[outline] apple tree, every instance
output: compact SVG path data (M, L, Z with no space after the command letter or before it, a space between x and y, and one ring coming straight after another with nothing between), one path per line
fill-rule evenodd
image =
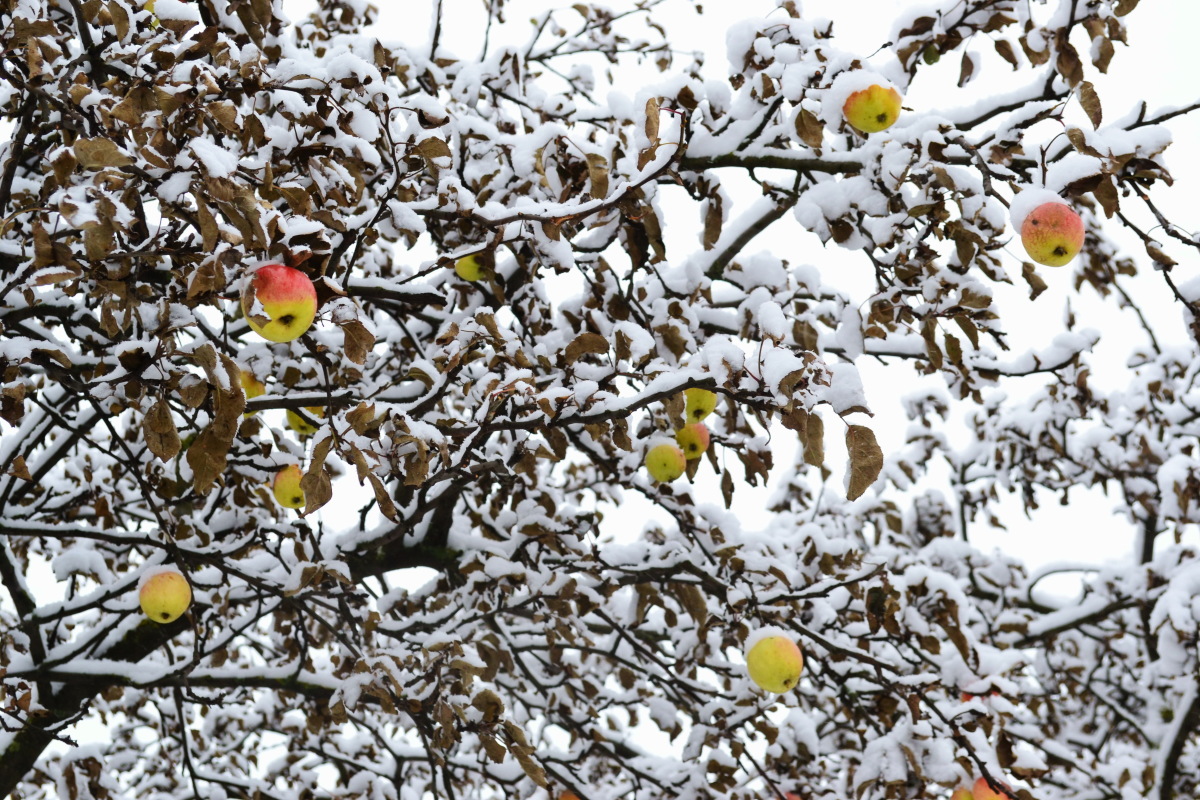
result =
M320 0L310 15L278 0L0 0L0 795L31 800L545 798L944 798L963 785L1010 800L1170 800L1200 793L1200 616L1199 285L1185 273L1198 243L1162 207L1172 126L1200 106L1119 108L1102 96L1103 75L1137 69L1138 0L940 0L896 13L890 40L875 52L853 52L837 36L855 22L806 16L798 0L752 3L728 33L725 58L686 53L669 22L700 7L662 0L564 4L528 20L521 0L430 4L430 28L385 27L366 0ZM1105 534L1129 541L1125 561L1039 568L977 542L982 530L1038 524L1051 501L1117 509ZM891 127L863 134L844 119L851 88L881 85L903 95L948 75L966 89L986 70L1007 70L1008 92L934 110L906 104ZM1082 251L1061 270L1029 263L1009 214L1025 192L1054 196L1082 218ZM249 324L274 301L240 303L252 274L271 263L299 271L315 291L315 322L287 341L265 340ZM747 677L743 648L766 627L794 637L806 663L794 690L766 694ZM702 453L677 480L654 480L642 460L687 423L686 394L716 400ZM194 595L187 613L162 625L141 613L138 581L163 565L183 573ZM1075 314L1085 308L1134 321L1134 335L1108 336ZM1055 601L1042 582L1063 570L1079 575L1080 598ZM298 510L276 502L275 475L300 468ZM1032 319L1046 332L1032 349L1015 341Z

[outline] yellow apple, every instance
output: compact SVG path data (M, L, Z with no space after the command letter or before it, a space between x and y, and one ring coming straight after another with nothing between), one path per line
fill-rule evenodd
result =
M747 669L750 677L758 686L767 691L779 694L789 691L796 686L803 668L803 656L797 645L791 638L781 635L774 635L761 638L746 654Z
M893 88L886 88L877 84L873 84L867 88L850 94L843 106L843 113L846 120L851 126L864 133L876 133L886 129L897 121L901 108L901 95Z
M482 278L487 271L475 253L461 258L456 261L454 267L456 274L464 280L471 281L476 281Z
M973 792L973 800L1009 800L1006 796L994 790L988 783L986 779L981 777L975 782Z
M267 264L251 274L242 293L242 308L244 316L252 329L269 341L288 342L300 337L310 328L315 318L317 307L317 297L312 281L302 271L280 264ZM255 313L256 304L260 313Z
M285 467L276 474L272 484L272 488L275 499L283 508L298 509L305 507L305 496L300 484L302 473L298 465L293 464Z
M264 394L266 388L264 383L259 381L253 374L241 369L240 378L242 387L247 400ZM243 415L246 417L252 416L257 411L248 411Z
M1057 267L1066 265L1080 252L1084 239L1084 226L1081 217L1063 202L1047 202L1038 206L1025 217L1021 227L1021 236L1024 247L1031 259L1040 264Z
M178 619L190 606L192 599L191 588L186 578L177 569L169 568L157 571L143 581L139 593L140 606L147 617L156 622L166 624Z
M686 404L684 416L688 423L700 422L713 412L716 406L718 397L716 393L705 389L697 388L691 388L684 391Z
M664 443L651 448L645 456L645 465L651 477L658 482L671 482L681 476L686 470L686 458L684 452L678 447L672 444Z
M706 450L710 442L710 433L707 427L702 423L690 423L676 432L676 440L679 446L683 451L687 460L698 459Z
M971 790L965 787L963 787L956 790L952 795L950 800L975 800Z
M295 431L302 436L312 435L318 430L317 426L308 422L298 414L295 410L289 409L286 412L286 418L289 426ZM325 408L319 406L315 407L304 407L310 417L320 418L325 416Z

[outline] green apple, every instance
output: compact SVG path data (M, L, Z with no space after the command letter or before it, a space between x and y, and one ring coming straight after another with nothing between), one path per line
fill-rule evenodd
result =
M1056 267L1066 265L1080 252L1084 239L1084 226L1081 217L1063 202L1047 202L1038 206L1025 217L1021 227L1021 236L1024 247L1031 259L1040 264Z
M476 253L461 258L456 261L454 267L456 274L465 281L476 281L481 279L486 274L486 269L479 259Z
M241 385L247 400L263 395L266 389L265 384L257 379L253 374L241 369L240 376ZM247 411L244 416L249 417L256 413L256 411Z
M683 451L687 460L699 459L706 450L710 442L710 433L707 427L702 423L689 423L676 432L676 440L679 446Z
M292 464L285 467L276 474L272 484L272 489L275 499L281 506L291 509L299 509L305 507L305 495L300 486L302 475L299 465Z
M686 403L684 417L690 423L700 422L713 412L716 406L718 397L716 393L705 389L697 388L691 388L684 391Z
M747 670L751 679L761 688L767 691L779 694L789 691L796 686L803 668L803 656L797 645L791 638L781 635L772 635L763 638L756 642L746 655Z
M190 606L192 599L192 592L188 582L181 572L172 568L166 568L155 572L143 580L139 593L140 606L147 617L156 622L166 624L178 619Z
M684 452L674 444L664 443L651 448L645 455L645 465L651 477L658 482L671 482L681 476L686 470L686 458Z
M300 337L310 328L315 318L317 307L317 297L312 281L302 271L280 264L267 264L250 274L243 291L241 304L244 316L252 329L269 341L288 342ZM256 304L261 313L254 313Z
M286 417L289 427L302 436L306 436L314 434L318 430L317 426L309 423L294 410L288 409L286 412ZM318 407L305 407L305 411L312 417L319 418L326 416L324 407L316 406Z
M897 121L901 108L901 95L893 88L873 84L867 88L850 94L843 106L843 113L846 120L851 126L864 133L876 133L886 129Z

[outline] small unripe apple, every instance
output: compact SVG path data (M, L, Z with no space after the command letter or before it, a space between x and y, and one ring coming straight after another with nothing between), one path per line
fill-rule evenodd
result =
M767 691L779 694L789 691L796 686L803 668L803 656L797 645L791 638L781 635L774 635L761 638L746 654L747 669L750 677L758 686Z
M142 581L139 593L140 606L147 617L156 622L166 624L178 619L190 606L192 599L192 592L188 582L181 572L172 568L158 570Z
M276 342L288 342L300 337L311 327L317 311L317 297L312 281L302 271L280 264L267 264L253 272L246 282L242 295L242 308L244 316L252 329L266 339ZM254 314L256 302L262 313Z
M1084 226L1081 217L1063 202L1047 202L1038 206L1025 217L1021 227L1021 236L1024 247L1031 259L1040 264L1057 267L1066 265L1080 252L1084 239Z
M988 783L986 779L981 777L975 782L973 790L973 800L1009 800L1004 795L994 790Z
M305 504L305 496L300 484L302 474L299 465L291 464L280 470L276 475L273 481L272 488L275 499L283 507L293 509L303 508Z
M314 434L318 429L317 425L308 423L299 413L289 408L286 412L286 417L289 427L302 436L306 436ZM324 407L316 406L318 407L304 407L310 417L318 418L326 416Z
M702 388L690 388L685 391L685 410L684 417L688 423L700 422L713 412L716 406L718 398L716 393Z
M690 423L676 432L676 441L684 453L687 460L699 459L706 450L710 442L710 433L707 427L702 423Z
M901 95L893 88L874 84L864 89L850 94L843 106L843 113L846 120L851 126L864 133L875 133L887 129L898 119L901 108Z
M645 456L645 465L650 476L657 482L671 482L681 476L686 470L686 458L683 450L673 444L665 443L651 448Z
M930 44L923 50L922 57L925 64L930 65L936 64L940 60L941 54L936 45Z
M461 258L456 261L454 267L456 274L464 280L471 281L476 281L481 279L485 273L485 268L475 253Z
M240 377L241 385L247 400L263 395L266 389L265 384L257 379L253 374L241 369ZM246 417L252 416L257 411L248 411L243 415Z

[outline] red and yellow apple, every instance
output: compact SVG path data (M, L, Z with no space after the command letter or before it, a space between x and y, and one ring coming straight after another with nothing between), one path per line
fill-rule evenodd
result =
M300 486L302 475L299 465L291 464L280 470L276 475L272 484L272 488L275 499L281 506L291 509L299 509L305 506L305 495Z
M901 95L893 88L873 84L865 89L851 93L843 105L843 115L847 122L856 129L864 133L875 133L887 129L898 119L901 108Z
M242 294L242 308L244 316L252 329L269 341L288 342L300 337L311 327L317 311L317 297L312 281L302 271L280 264L266 264L249 275Z
M186 578L177 569L167 568L157 570L142 581L139 596L140 605L146 616L157 623L166 624L178 619L190 606L192 599L192 591Z
M676 440L679 446L683 451L687 460L699 459L706 450L710 442L710 433L707 427L702 423L689 423L676 432Z
M716 393L705 389L697 388L685 389L685 411L684 416L688 423L700 422L713 412L716 406L718 398Z
M973 789L973 800L1009 800L1004 795L994 790L988 783L986 779L981 777L975 783Z
M681 476L686 470L686 458L684 452L674 444L664 443L651 448L647 451L644 462L648 472L653 479L658 482L671 482Z
M750 677L759 687L767 691L779 694L789 691L796 686L803 668L803 656L797 645L791 638L781 635L771 635L758 640L746 654L747 669Z
M1025 217L1021 227L1021 236L1024 247L1031 259L1040 264L1056 267L1066 265L1080 252L1084 239L1084 225L1079 215L1063 202L1047 202L1036 207Z

